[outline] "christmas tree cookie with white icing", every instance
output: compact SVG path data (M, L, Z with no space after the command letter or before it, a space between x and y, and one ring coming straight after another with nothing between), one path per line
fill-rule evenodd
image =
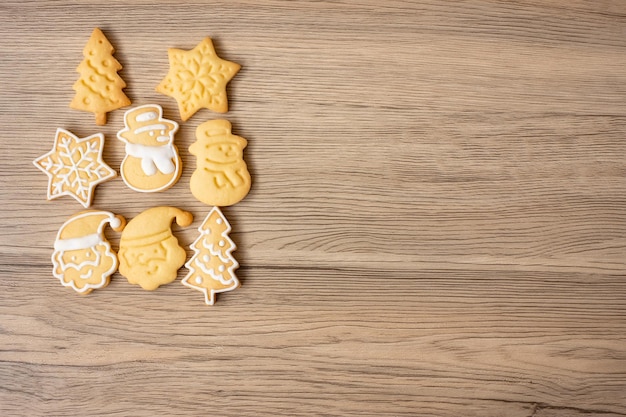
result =
M190 272L182 279L182 284L205 293L205 303L212 306L215 301L215 294L230 291L238 288L240 284L234 271L240 266L231 253L237 248L229 236L231 226L218 207L214 207L199 228L200 236L192 243L191 248L196 254L184 265Z

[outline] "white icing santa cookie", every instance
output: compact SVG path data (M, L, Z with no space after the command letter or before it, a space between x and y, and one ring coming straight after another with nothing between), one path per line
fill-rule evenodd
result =
M139 192L156 192L168 189L178 181L182 171L181 167L182 163L177 148L173 143L174 135L179 127L177 123L162 117L162 109L159 105L151 104L134 108L127 111L124 116L125 128L118 132L117 137L126 144L126 155L120 167L122 178L129 188Z
M52 256L53 268L53 275L60 280L61 284L71 288L81 294L87 294L96 289L103 288L109 284L111 275L117 270L118 260L103 232L105 226L109 224L114 231L121 232L126 223L124 217L106 211L88 210L76 214L69 219L61 226L54 244L54 252Z

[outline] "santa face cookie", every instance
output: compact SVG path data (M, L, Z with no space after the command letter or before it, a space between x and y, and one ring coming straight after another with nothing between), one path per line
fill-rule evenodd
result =
M174 135L178 129L178 123L162 118L162 108L158 105L145 105L128 110L124 115L125 128L118 132L117 137L126 144L125 148L126 154L121 166L121 174L124 181L131 189L141 192L156 192L168 189L177 182L181 174L181 160L176 147L173 143Z
M251 185L251 178L243 157L243 151L247 144L246 139L231 134L231 123L226 120L212 120L201 124L196 131L197 141L190 146L189 150L197 159L197 166L191 177L190 186L192 194L199 200L211 206L230 206L242 200L249 192Z
M70 132L63 129L57 129L54 146L52 150L34 161L34 165L48 175L49 180L47 193L48 201L64 195L72 196L86 208L90 206L95 186L116 176L115 172L102 160L102 153L104 142L104 136L100 133L84 138L79 138Z
M205 293L205 303L212 306L215 301L215 294L230 291L238 288L240 284L234 272L240 266L231 253L237 248L229 236L231 227L219 208L214 207L209 213L203 223L199 228L200 236L192 243L191 247L196 254L184 265L190 272L182 279L182 284Z
M155 207L141 213L130 221L125 228L120 240L119 257L120 264L119 272L128 279L129 283L139 285L146 290L153 290L176 279L178 269L185 263L186 251L179 245L178 241L171 231L171 224L174 219L179 226L189 226L193 220L192 214L174 207Z
M54 252L52 256L53 268L53 275L60 280L61 284L71 288L81 294L87 294L96 289L102 288L109 284L110 276L117 270L118 260L103 232L104 228L108 223L116 231L121 231L126 223L124 217L105 211L88 210L74 215L63 224L58 233L54 246Z

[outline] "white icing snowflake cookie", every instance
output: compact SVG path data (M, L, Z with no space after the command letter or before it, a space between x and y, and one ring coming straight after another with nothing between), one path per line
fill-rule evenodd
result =
M59 128L56 132L54 147L47 153L34 161L34 165L48 175L49 179L47 194L48 201L64 195L72 196L86 208L90 206L95 186L116 176L116 172L105 163L102 158L102 151L104 143L104 136L100 133L83 138L79 138L70 132Z

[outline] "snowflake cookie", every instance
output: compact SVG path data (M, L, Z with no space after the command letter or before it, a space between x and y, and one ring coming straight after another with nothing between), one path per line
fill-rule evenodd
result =
M190 272L182 279L182 284L189 287L204 292L206 304L213 305L215 301L215 294L234 290L241 285L233 272L240 266L231 253L237 247L228 235L232 228L218 207L214 207L209 213L203 223L199 228L200 236L192 243L191 248L196 254L184 265Z
M223 60L217 56L211 39L207 37L194 48L188 51L172 48L168 50L170 68L168 74L156 88L156 91L176 99L182 120L186 121L201 108L206 108L221 113L228 112L228 104L226 90L226 85L241 68L239 64Z
M59 128L56 132L54 147L47 153L34 161L34 165L48 175L49 179L47 194L48 201L64 195L72 196L86 208L90 206L95 186L116 176L116 172L105 163L102 158L102 151L105 137L100 133L83 138L79 138L70 132Z

